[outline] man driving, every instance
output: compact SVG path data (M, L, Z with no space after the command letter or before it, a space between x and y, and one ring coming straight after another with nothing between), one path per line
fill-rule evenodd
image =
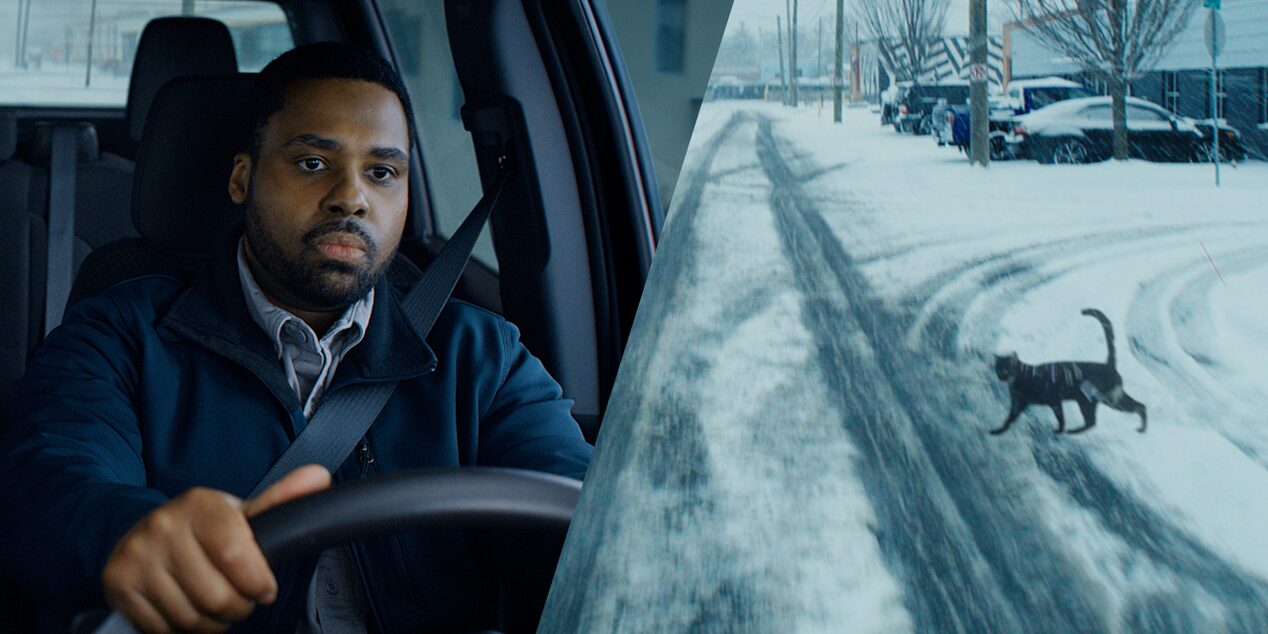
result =
M557 383L519 341L517 330L499 316L461 301L448 302L425 341L413 330L399 303L404 293L384 276L397 251L407 214L413 116L402 82L390 65L372 53L349 45L325 43L299 47L275 59L257 77L249 103L250 144L235 156L228 182L230 198L245 209L245 228L192 282L156 275L129 280L74 306L33 357L15 392L11 424L0 443L0 557L37 599L43 629L64 630L73 614L109 605L145 631L221 631L236 623L244 630L278 632L432 631L494 627L499 592L505 593L509 611L541 609L554 559L535 577L502 556L507 544L492 536L440 529L395 534L331 549L300 564L269 570L246 521L269 507L330 486L332 475L319 465L298 468L253 499L242 500L306 426L325 399L351 385L393 381L397 386L368 431L333 477L340 480L417 467L482 465L523 468L582 478L591 455Z

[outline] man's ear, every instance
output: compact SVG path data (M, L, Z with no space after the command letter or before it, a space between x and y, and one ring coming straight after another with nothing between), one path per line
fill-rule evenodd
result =
M252 170L251 154L243 152L235 155L233 168L228 183L228 192L231 199L235 204L242 204L246 202L249 189Z

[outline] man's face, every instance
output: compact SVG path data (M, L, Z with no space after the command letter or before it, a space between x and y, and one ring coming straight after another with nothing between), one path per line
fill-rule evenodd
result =
M345 79L300 80L289 87L284 107L267 121L255 163L249 154L237 154L229 188L234 203L245 204L248 255L262 289L275 301L295 309L326 312L340 309L364 296L375 283L399 245L408 207L408 125L401 103L392 91L375 83Z

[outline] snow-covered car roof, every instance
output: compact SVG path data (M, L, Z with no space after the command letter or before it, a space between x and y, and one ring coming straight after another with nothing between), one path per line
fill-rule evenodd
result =
M1025 115L1021 115L1016 119L1031 123L1037 123L1066 118L1089 106L1112 105L1112 98L1107 96L1100 96L1072 99L1060 101ZM1164 109L1150 101L1127 96L1126 101L1128 105L1143 107L1166 113Z
M1080 98L1061 101L1024 115L1015 117L1013 121L1034 132L1049 128L1082 128L1086 122L1082 122L1075 116L1085 108L1097 106L1112 107L1112 98L1107 96ZM1197 133L1197 128L1191 121L1174 117L1162 107L1150 101L1127 96L1126 101L1127 105L1149 109L1176 122L1179 129ZM1130 128L1133 124L1130 115L1127 122Z
M1009 82L1008 87L1010 89L1015 87L1024 88L1079 88L1084 86L1079 83L1058 77L1046 77L1034 79L1013 81Z

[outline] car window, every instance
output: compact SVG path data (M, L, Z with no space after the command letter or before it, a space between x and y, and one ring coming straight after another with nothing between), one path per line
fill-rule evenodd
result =
M443 0L383 0L380 5L412 103L418 131L421 156L436 230L443 239L452 235L483 194L472 141L462 122L461 113L464 97L453 62L445 21ZM496 271L497 263L489 229L486 225L472 254L478 261Z
M1159 122L1168 121L1168 118L1153 109L1132 105L1127 105L1127 115L1128 119L1134 122Z
M16 28L0 31L0 106L80 106L120 108L126 104L132 66L141 33L150 20L163 16L192 15L216 19L226 24L230 32L241 71L258 71L270 60L293 47L293 38L284 13L278 5L270 2L227 0L149 0L47 1L24 0L0 9L0 24Z
M1112 122L1112 108L1108 105L1086 107L1080 114L1082 118L1098 122Z
M1069 99L1092 96L1082 89L1076 89L1065 87L1054 87L1052 88L1043 88L1033 89L1031 93L1032 109L1038 109L1057 102Z

